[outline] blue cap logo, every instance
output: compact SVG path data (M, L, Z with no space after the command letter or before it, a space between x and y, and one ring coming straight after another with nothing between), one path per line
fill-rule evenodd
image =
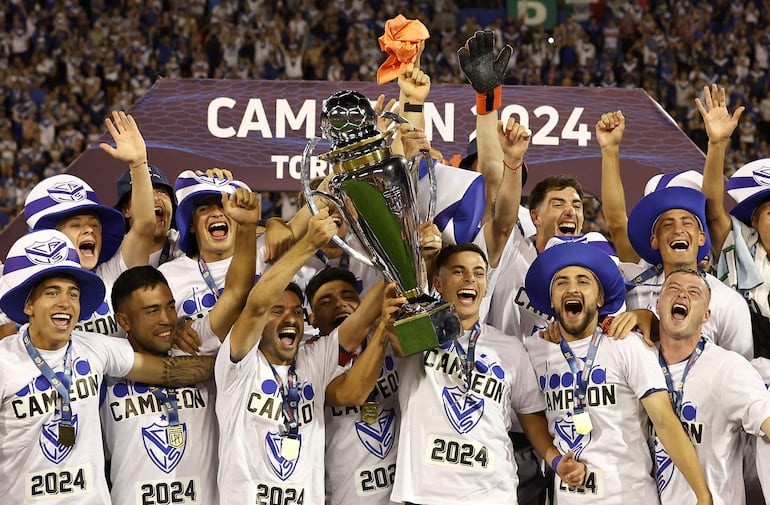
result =
M760 168L754 170L752 175L757 184L766 186L770 186L770 167L764 165Z
M66 242L54 238L46 242L41 242L37 241L25 248L26 257L33 263L39 265L51 265L59 263L65 260L68 255L68 248Z
M87 194L84 186L76 182L62 182L55 185L48 189L48 194L54 201L61 202L79 202L87 199Z

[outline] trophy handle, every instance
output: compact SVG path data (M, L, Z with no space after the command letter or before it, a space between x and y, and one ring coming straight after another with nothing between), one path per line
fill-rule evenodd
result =
M428 211L425 220L432 220L435 216L435 212L437 196L437 185L433 160L428 150L422 150L409 161L408 166L409 173L413 175L412 179L414 183L415 191L418 178L415 172L415 165L421 157L425 159L429 180L430 197L428 205ZM393 121L398 124L408 124L413 131L417 129L412 122L400 115L390 111L383 111L379 116Z
M301 181L306 201L312 215L318 214L319 210L314 200L313 196L318 195L330 200L341 209L344 207L339 199L328 193L310 188L310 163L311 155L320 138L314 137L308 141L303 151L301 166ZM369 266L376 267L376 265L367 257L347 244L343 239L334 234L332 241L350 256L363 263ZM350 222L348 224L343 212L342 218L346 221L350 229Z

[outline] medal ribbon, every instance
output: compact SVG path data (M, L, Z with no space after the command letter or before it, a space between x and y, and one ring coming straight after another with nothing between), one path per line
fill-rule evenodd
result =
M169 239L166 239L166 240L162 249L161 254L159 260L159 266L165 263L169 260L171 244Z
M683 399L683 388L685 380L690 370L701 355L705 346L705 338L701 338L690 356L685 366L680 383L678 388L674 386L670 370L663 357L662 352L658 352L659 362L665 378L670 400L678 417L680 417Z
M207 285L209 289L214 296L217 301L219 297L219 292L215 282L211 273L202 257L199 254L198 259L198 264L201 275L203 279Z
M162 389L155 386L148 386L148 387L156 399L164 405L168 415L168 426L179 426L179 421L177 394L176 389L172 388L164 388ZM165 394L163 391L165 389Z
M476 344L481 332L480 323L477 321L474 325L471 331L467 352L463 349L456 336L454 339L454 348L457 355L461 362L462 368L465 375L467 392L471 389L472 373L475 367L475 350Z
M23 333L23 342L30 358L42 374L57 392L61 402L61 414L60 425L67 427L73 427L72 417L71 402L69 392L71 384L72 370L72 358L71 351L72 341L69 340L65 353L63 365L63 375L60 381L56 375L34 346L31 341L28 330Z
M280 395L282 400L282 407L285 431L282 435L287 435L292 438L297 438L299 425L297 421L296 414L300 398L299 396L298 379L295 369L296 361L293 361L288 371L287 378L287 383L285 387L283 382L273 365L269 363L279 388Z
M565 338L563 336L560 342L561 351L569 366L573 376L574 398L573 414L579 414L584 411L587 388L590 382L590 375L603 334L601 327L597 326L591 338L584 366L582 370L578 371L576 358Z

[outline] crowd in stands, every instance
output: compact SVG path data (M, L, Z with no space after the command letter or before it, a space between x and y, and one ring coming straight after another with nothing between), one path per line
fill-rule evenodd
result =
M146 93L157 78L206 78L348 80L372 81L384 56L376 42L387 20L400 13L411 19L420 19L432 32L422 59L424 69L435 82L465 82L454 51L478 29L493 29L498 44L508 43L517 49L506 77L506 84L569 86L640 87L658 101L705 152L707 140L703 123L692 101L704 84L715 82L728 90L730 104L747 106L725 166L727 176L747 161L768 156L770 136L770 89L767 72L770 59L770 10L766 2L733 0L629 1L607 0L576 6L561 3L553 30L526 26L521 19L506 15L505 1L429 0L416 1L222 0L163 1L73 0L11 0L0 13L0 83L4 106L0 110L0 230L22 207L28 193L39 179L64 171L70 162L103 132L103 118L112 110L126 110ZM266 207L280 216L280 196L272 195L275 205Z

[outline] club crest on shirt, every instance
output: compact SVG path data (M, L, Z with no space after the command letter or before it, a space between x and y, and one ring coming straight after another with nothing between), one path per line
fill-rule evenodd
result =
M554 429L557 440L560 446L566 443L567 447L561 447L563 454L571 450L574 454L574 459L579 460L580 456L583 451L591 441L591 433L584 435L578 434L571 419L562 417L556 421Z
M659 440L655 436L654 443L654 462L657 485L659 494L662 494L670 483L672 479L675 467L667 452Z
M175 440L169 440L169 435L167 431L167 425L161 425L154 423L146 427L142 428L142 440L148 455L153 463L165 473L171 473L181 460L186 448L187 434L187 428L186 423L181 423L184 434L184 442L180 448L175 448L171 444Z
M265 438L265 456L276 476L283 481L287 480L293 473L299 460L299 454L301 454L302 440L302 435L298 435L299 446L299 450L297 458L290 460L285 459L281 454L283 439L279 432L268 432Z
M49 265L56 264L66 259L68 251L67 246L65 242L54 238L45 242L41 242L37 241L25 248L25 253L28 260L35 264L42 265Z
M483 416L484 406L484 399L478 397L455 386L456 387L444 387L442 394L442 398L444 409L448 419L456 431L460 434L464 434L470 432L478 423Z
M363 421L358 421L355 423L357 436L361 442L368 451L373 455L381 459L385 459L388 455L393 447L395 438L395 411L392 409L383 409L378 418L376 423L370 424Z
M59 443L58 437L59 431L60 417L58 416L49 423L44 423L39 438L39 444L42 452L45 457L54 464L58 464L65 460L71 452L74 446L67 446ZM72 419L75 430L76 443L79 430L78 415L74 414Z
M77 202L85 200L87 197L86 191L83 185L75 182L62 182L55 185L48 189L48 193L51 199L57 202Z

